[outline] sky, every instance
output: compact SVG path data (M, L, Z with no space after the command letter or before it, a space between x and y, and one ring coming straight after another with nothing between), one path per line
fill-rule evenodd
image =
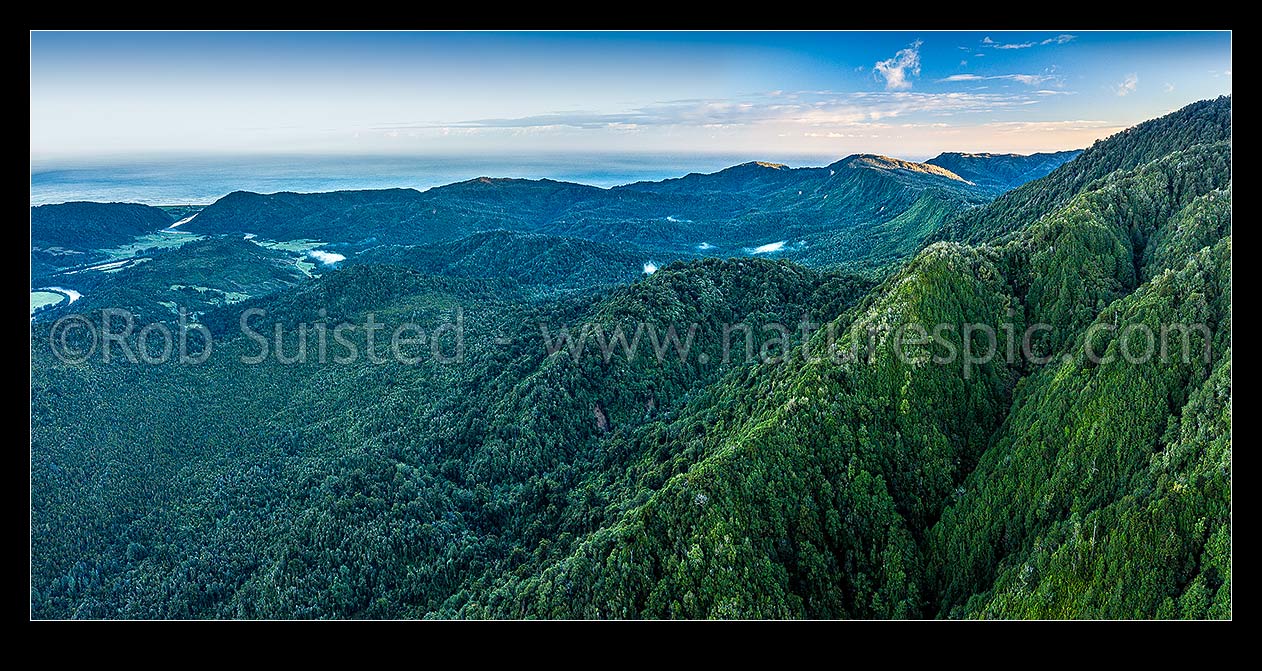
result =
M1104 32L1061 30L1033 32L687 32L651 33L31 32L31 160L167 154L233 154L420 155L638 152L838 157L864 152L921 160L943 151L1031 153L1083 147L1124 128L1198 100L1232 93L1230 32Z

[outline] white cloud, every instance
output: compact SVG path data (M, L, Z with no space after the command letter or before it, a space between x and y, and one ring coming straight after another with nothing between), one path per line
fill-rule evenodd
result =
M650 275L655 273L660 267L653 261L648 261L643 264L643 273Z
M1099 120L1066 120L1062 121L1033 121L993 122L982 126L997 134L1015 134L1048 133L1071 131L1101 131L1114 132L1123 128L1112 125L1108 122Z
M1087 129L997 136L987 121L1025 119L1040 101L1062 100L1039 90L1063 91L1055 85L1027 86L1010 79L995 81L965 81L947 85L961 90L933 91L886 91L876 84L873 91L787 90L776 96L764 91L729 99L666 100L623 110L564 110L522 117L441 121L431 125L397 122L374 129L375 134L412 127L435 134L441 127L461 131L478 130L483 138L506 138L523 131L543 148L562 142L591 142L603 136L644 143L666 143L690 133L703 134L716 146L799 151L804 154L844 155L857 152L872 152L916 158L947 151L1014 151L1022 153L1087 146L1102 135L1100 131ZM617 132L618 124L636 124L636 131ZM706 125L723 125L715 131ZM931 126L949 122L949 127ZM991 90L977 90L990 84Z
M1163 90L1167 93L1171 93L1175 91L1175 85L1169 82L1165 82L1163 86Z
M1049 75L1012 74L1014 75L1006 75L1002 76L1027 85L1036 85L1053 78Z
M1055 79L1054 75L1009 74L984 76L975 74L966 73L951 75L937 81L944 82L960 82L990 80L1008 80L1015 81L1030 86L1037 85Z
M1115 87L1116 96L1126 96L1136 91L1138 82L1138 78L1136 73L1130 73L1125 76L1124 80Z
M499 132L561 132L574 129L607 131L648 132L656 128L682 128L729 129L766 124L793 124L802 126L878 129L883 120L917 114L936 116L975 113L989 113L1023 104L1030 94L1011 93L878 91L869 92L799 91L772 95L751 96L739 101L717 100L668 101L620 112L567 111L512 118L477 119L433 125L396 123L380 127L376 131L429 130L441 133ZM957 75L949 81L972 81L979 75ZM1006 75L997 78L1013 79Z
M332 265L344 260L346 257L341 254L333 252L329 252L318 250L309 251L309 256L325 265Z
M920 76L920 64L919 49L922 43L919 39L906 48L898 51L893 58L877 62L873 67L875 74L885 80L886 90L901 90L910 89L912 85L910 78Z
M1070 34L1061 34L1040 41L1001 43L995 41L988 36L984 37L981 41L982 47L1003 50L1015 50L1026 49L1041 45L1064 44L1074 40L1077 36Z
M758 246L749 250L750 253L755 254L773 253L781 251L788 241L779 241Z

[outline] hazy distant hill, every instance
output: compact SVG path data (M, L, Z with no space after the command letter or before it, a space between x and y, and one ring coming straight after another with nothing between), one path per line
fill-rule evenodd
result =
M204 209L170 210L131 204L70 203L32 208L32 274L40 282L86 282L90 276L66 278L57 271L108 259L98 253L170 226L174 212L189 217L179 228L182 233L248 235L271 240L311 240L347 245L352 253L374 247L427 245L458 240L485 231L499 230L583 240L637 250L634 254L661 259L758 254L866 271L880 268L915 251L947 221L991 199L999 186L1036 174L1073 153L1033 156L945 155L934 160L965 171L966 177L933 162L917 163L882 156L857 154L820 168L796 168L756 161L713 172L605 189L567 182L482 177L427 190L397 189L306 194L233 192ZM157 243L165 247L182 241L172 237Z
M72 202L31 207L31 243L33 248L62 247L81 250L86 249L112 247L128 242L138 236L168 227L174 220L163 209L132 203L111 203Z
M1079 155L1080 149L1050 153L1038 153L1029 155L978 153L943 153L925 162L946 169L973 183L1000 193L1043 176Z
M103 256L97 251L130 243L141 236L159 231L171 225L174 221L169 213L159 208L130 203L69 202L60 204L38 206L30 208L31 255L31 274L33 283L44 284L43 279L59 270L102 260Z
M789 244L812 235L829 234L853 227L867 227L895 220L927 194L932 194L938 215L985 203L989 192L938 166L858 154L823 168L790 169L766 163L749 163L707 175L696 174L661 182L644 182L608 189L555 181L481 178L419 192L407 190L339 192L322 195L233 193L207 208L184 227L200 233L252 233L270 239L308 238L344 243L428 244L495 229L578 238L605 243L636 246L654 254L685 255L704 251L717 255L748 253L744 250L784 242L776 252L790 258L803 254L803 244ZM862 262L866 251L857 247L840 247L811 257L837 262ZM910 228L916 239L902 242L915 246L926 231L933 231L942 218L935 215L931 223Z

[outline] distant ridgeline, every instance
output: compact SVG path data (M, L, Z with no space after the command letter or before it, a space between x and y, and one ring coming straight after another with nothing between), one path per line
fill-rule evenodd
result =
M209 207L187 226L190 231L205 233L250 233L274 239L311 238L349 243L426 244L495 229L569 237L636 248L673 257L745 255L773 244L782 257L818 264L872 268L908 255L949 216L987 201L999 192L995 186L1019 173L1028 179L1041 176L1074 156L1069 152L1053 155L992 157L998 171L983 184L970 182L942 167L858 154L823 168L791 168L771 163L747 163L715 173L604 189L554 181L481 178L421 192L406 190L320 194L231 194ZM983 176L985 159L974 159L967 165L972 173Z
M1049 153L1040 153L1028 155L980 153L944 153L925 162L943 168L981 187L990 189L997 193L1001 193L1041 177L1081 154L1081 149Z
M921 164L860 154L819 169L749 163L712 174L605 189L548 181L481 179L433 189L308 194L230 194L165 235L194 241L142 253L115 272L87 271L50 253L46 278L93 282L75 308L133 305L144 320L170 320L184 306L217 335L217 354L198 366L58 361L49 349L49 321L32 324L31 607L34 618L382 617L545 618L783 617L788 618L1218 618L1231 616L1231 99L1196 103L1075 152L1030 156L948 153ZM259 308L279 325L375 319L388 323L465 320L466 359L461 363L243 363L258 345L234 329L242 307ZM909 323L1050 327L1029 344L1037 357L935 364L899 357L895 338L869 336L874 326ZM700 357L629 357L541 345L541 328L636 324L695 325ZM93 249L75 249L73 210L32 209L33 247L98 254L172 225L141 206L104 206L131 222L93 235ZM777 343L772 332L751 330L752 351L788 350L771 361L728 360L712 347L732 323L796 325L802 319L819 325L804 345ZM1191 357L1130 362L1129 328L1201 324L1186 337ZM867 356L857 360L811 359L830 335ZM961 352L966 335L951 330L942 341ZM297 350L292 327L281 345Z
M981 181L973 183L944 168L876 156L855 155L827 167L792 169L770 163L748 163L708 175L695 174L661 182L644 182L608 189L554 181L481 178L421 192L405 189L307 194L233 192L206 208L178 229L193 234L251 234L267 240L314 240L353 247L354 252L380 245L420 245L453 240L484 231L499 230L575 238L636 248L674 258L739 255L774 244L780 256L821 264L873 268L907 255L948 216L985 202L1018 176L1039 177L1073 155L1055 155L972 157L965 167ZM118 246L141 234L157 232L173 223L168 212L140 205L72 203L32 208L33 248L59 247L85 253ZM50 268L71 267L83 259L53 257L46 260ZM996 171L988 177L985 165L993 163Z
M32 207L32 288L67 285L89 297L79 308L108 304L156 315L184 305L195 311L263 295L285 284L241 282L237 270L262 258L248 246L182 246L206 236L243 238L287 258L302 279L332 268L331 258L352 264L390 263L432 273L464 277L513 278L550 293L627 282L672 261L707 257L766 256L879 278L911 256L952 217L989 201L1018 175L1040 176L1073 156L1073 152L1031 155L943 155L925 164L857 154L822 168L794 168L755 161L717 172L606 189L557 181L481 178L423 191L400 189L302 194L233 192L208 207L159 207L113 203L73 203ZM224 269L219 279L189 282L182 269L190 265ZM174 257L147 271L139 282L121 271L164 256ZM233 248L245 257L207 265L203 249L218 258ZM971 176L968 180L933 161L956 164ZM46 320L69 306L62 303L38 314Z

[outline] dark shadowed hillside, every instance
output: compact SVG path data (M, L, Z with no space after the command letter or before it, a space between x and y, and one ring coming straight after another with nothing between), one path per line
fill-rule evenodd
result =
M506 277L528 284L564 289L627 283L652 272L672 259L625 247L620 247L579 239L499 230L480 233L454 241L416 246L382 246L370 248L352 256L348 263L359 264L385 263L407 267L426 273L475 278Z
M31 208L31 240L33 248L60 247L75 249L110 247L125 243L137 236L158 231L171 225L175 219L162 209L131 203L105 203L73 202Z

